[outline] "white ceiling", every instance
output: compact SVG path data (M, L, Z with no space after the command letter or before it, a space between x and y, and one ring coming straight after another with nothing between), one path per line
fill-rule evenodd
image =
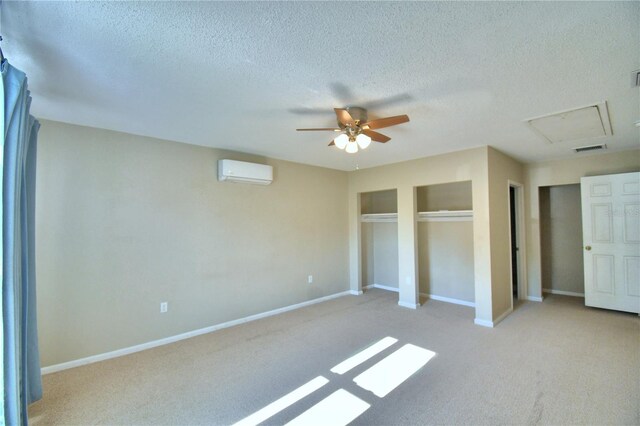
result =
M369 167L489 144L525 162L572 156L571 147L605 142L612 151L640 146L640 129L633 124L640 118L640 89L631 87L631 72L640 68L640 2L445 3L293 2L1 2L2 49L12 64L27 73L33 97L32 111L37 117L195 144L223 148L343 170ZM370 118L408 113L412 122L380 131L393 138L388 144L375 144L354 156L327 146L333 135L329 132L297 133L297 127L334 127L333 107L368 106ZM614 136L550 144L526 126L526 119L596 103L607 100Z

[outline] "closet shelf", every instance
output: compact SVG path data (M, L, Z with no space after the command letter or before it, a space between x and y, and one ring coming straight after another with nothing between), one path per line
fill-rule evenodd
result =
M441 210L439 211L418 212L417 219L419 221L472 221L473 217L473 210ZM397 213L379 213L375 214L361 214L361 222L397 222Z
M375 214L361 214L361 222L397 222L397 213L379 213Z
M436 211L418 212L418 221L471 221L473 217L473 210L440 210Z

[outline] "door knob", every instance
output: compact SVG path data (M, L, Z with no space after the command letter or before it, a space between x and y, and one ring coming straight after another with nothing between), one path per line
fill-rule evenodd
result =
M591 246L587 245L586 247L585 245L585 250L590 251L591 250Z

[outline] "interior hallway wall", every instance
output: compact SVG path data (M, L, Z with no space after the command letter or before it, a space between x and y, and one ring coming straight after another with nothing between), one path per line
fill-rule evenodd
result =
M43 120L39 138L36 205L38 313L42 366L48 366L148 342L347 290L348 274L347 176L345 172L139 136ZM273 164L275 181L269 186L217 182L217 160L223 158ZM160 302L168 302L168 313L160 314ZM307 275L313 275L313 285L307 282Z

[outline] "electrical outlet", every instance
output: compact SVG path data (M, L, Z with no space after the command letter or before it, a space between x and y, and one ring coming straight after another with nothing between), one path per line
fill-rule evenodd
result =
M168 310L168 302L161 302L160 307L160 312L162 313L166 313Z
M313 277L314 276L310 275L308 277L308 283L311 284L313 283Z

